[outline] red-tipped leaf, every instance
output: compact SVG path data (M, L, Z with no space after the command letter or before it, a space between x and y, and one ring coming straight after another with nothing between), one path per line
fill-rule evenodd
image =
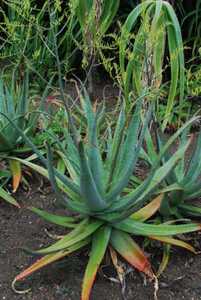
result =
M93 284L100 264L105 254L109 241L111 232L111 228L106 226L104 226L97 230L94 234L92 242L92 249L90 255L89 261L86 269L83 281L82 289L81 300L89 300L90 295Z
M13 188L13 189L14 194L17 190L19 186L21 180L22 174L21 169L21 165L19 161L14 160L10 159L9 161L10 169L12 174L12 178L13 184L12 182Z
M147 276L153 279L154 278L154 274L151 267L150 263L142 250L135 242L130 236L130 235L122 231L118 230L113 230L111 234L110 242L113 248L126 260L134 267L141 272L145 273Z

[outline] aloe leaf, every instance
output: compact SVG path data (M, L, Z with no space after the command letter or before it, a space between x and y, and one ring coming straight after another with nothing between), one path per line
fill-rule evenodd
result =
M201 159L200 161L201 153L201 134L199 134L198 139L197 138L195 149L191 155L192 155L192 157L183 181L182 182L182 183L185 187L187 191L189 186L190 187L191 187L201 173Z
M146 151L145 155L148 155L148 162L152 161L152 164L157 161L157 154L155 149L155 145L154 144L153 139L149 130L147 130L146 133L145 137L146 147Z
M84 300L89 300L91 290L100 264L103 259L104 256L108 245L111 233L111 228L106 226L104 226L99 229L93 234L92 245L89 261L86 268L83 281L81 299Z
M187 215L199 217L201 216L201 207L196 206L188 204L180 204L179 207L185 215ZM201 188L200 190L200 195L201 193Z
M177 49L178 53L175 54L178 55L179 64L180 74L179 78L180 100L180 108L179 117L181 116L181 112L183 107L184 96L185 78L185 73L184 75L185 70L184 55L183 48L183 44L181 31L179 22L173 8L172 7L166 0L164 3L165 8L166 7L168 15L169 15L169 19L171 22L175 30L175 38L177 45Z
M191 186L186 187L185 185L182 185L184 194L184 198L185 200L190 199L195 199L200 196L201 193L200 182L197 178L197 182L192 183Z
M129 217L132 219L143 222L151 217L159 210L162 200L164 196L165 195L161 194L154 199L148 204L144 207L133 214Z
M155 12L152 23L152 30L154 33L154 29L157 30L158 22L158 21L160 17L163 5L163 1L162 0L158 0L155 7Z
M5 201L19 208L20 208L20 206L14 198L10 195L1 187L0 188L0 198L4 199Z
M168 174L172 169L178 161L178 160L182 158L189 144L189 141L187 144L177 150L177 152L161 167L156 170L153 167L153 170L145 181L144 183L135 190L129 194L121 198L121 202L117 203L118 207L118 209L124 210L124 217L122 213L122 218L130 215L133 211L139 205L143 205L143 204L146 200L148 195L156 189L156 188ZM114 210L114 205L113 208ZM127 212L126 210L127 207Z
M170 117L174 102L176 94L178 82L179 70L178 53L175 52L177 51L181 51L181 50L177 48L177 44L175 38L175 32L174 28L170 25L167 29L168 35L168 41L170 54L171 74L171 80L169 93L166 108L166 110L163 123L163 128L164 130L166 126Z
M13 192L14 194L17 190L19 186L22 176L21 164L20 162L15 160L9 159L9 163L10 169L12 175L13 183Z
M4 132L0 132L0 152L7 151L8 151L14 148L13 144L6 138L5 134L2 133Z
M162 260L159 266L157 273L157 277L158 277L163 273L166 268L168 264L170 259L170 255L171 245L169 244L164 244L163 247L163 255Z
M106 198L108 202L114 200L122 191L127 185L132 174L139 155L140 150L141 148L145 133L149 123L151 116L152 112L152 108L151 106L145 118L145 120L142 128L140 134L137 144L137 145L133 146L133 140L131 145L133 152L130 159L126 162L126 166L124 169L124 173L122 174L122 178L114 185L112 189L106 196ZM131 123L131 128L134 129L139 127L135 123ZM139 115L139 111L140 106L138 106L136 110L137 111ZM137 116L139 119L137 119L137 124L140 120L140 117L138 114ZM136 133L135 129L134 131L137 135L138 129ZM135 137L133 139L135 142ZM129 152L130 154L130 150L128 150Z
M144 136L143 132L143 128L140 134L140 127L142 120L141 112L142 113L143 98L142 97L137 100L136 107L136 108L133 114L129 125L126 131L127 135L122 147L121 155L119 158L120 162L118 165L117 171L119 174L119 178L121 178L129 167L131 165L132 165L134 170L135 166L136 160L138 156L138 143L141 148L141 138L142 140ZM148 113L145 117L144 124L144 128L149 125L148 124L150 115L149 117ZM146 123L146 119L147 117L147 121Z
M33 170L40 174L46 178L49 179L49 175L47 169L44 168L37 164L33 163L30 161L25 159L21 159L16 157L10 157L8 158L14 159L18 161L22 164L27 166ZM57 179L57 180L59 187L63 192L67 193L70 198L77 202L79 202L83 199L67 187L61 180ZM84 211L83 212L84 214Z
M158 189L157 192L158 193L165 193L173 191L183 191L183 187L179 184L178 183L174 183L172 184L167 186L163 188Z
M173 157L172 157L161 167L157 170L156 171L153 177L153 179L151 183L150 184L149 189L152 189L155 185L156 187L157 182L161 182L173 168L178 161L182 158L190 143L190 141L187 141L187 143L181 147L175 152Z
M97 187L91 172L88 161L87 162L86 154L84 150L84 147L82 142L80 142L78 146L79 147L80 159L80 165L81 169L80 178L80 185L81 193L83 197L88 208L92 211L99 211L105 209L107 205L103 199L98 191Z
M142 24L135 38L135 42L134 42L132 54L130 55L130 59L127 66L126 71L125 81L124 85L125 95L126 100L127 100L131 89L131 80L133 83L133 85L138 96L142 93L143 86L142 77L143 70L145 62L145 58L143 54L143 52L145 45L145 36L143 36L144 31L144 27L143 24Z
M119 54L120 64L121 74L123 74L123 78L126 74L125 73L125 62L126 58L125 56L126 52L126 48L128 41L128 36L132 29L136 23L138 18L147 7L155 1L145 1L144 3L140 4L130 13L125 22L122 28L120 43L120 47Z
M70 247L76 243L81 241L90 236L104 223L100 221L95 221L88 224L82 222L74 229L68 234L60 240L50 246L34 252L37 254L47 254L49 253L67 249L69 247Z
M109 213L113 212L122 211L126 206L128 209L128 206L136 202L142 194L146 191L152 180L155 170L152 170L146 180L139 185L138 185L136 189L133 190L128 194L127 195L117 199L117 200L113 202L112 206L108 210Z
M46 255L38 260L33 264L18 275L15 278L15 282L23 279L30 275L34 272L46 266L51 263L56 261L72 253L90 243L90 238L85 239L71 246L68 250L64 251L60 251L56 253Z
M113 226L118 229L122 230L129 233L138 235L147 236L153 235L160 236L167 236L180 234L184 233L188 233L196 231L201 230L201 224L197 223L190 223L182 225L171 225L163 224L157 225L147 224L129 219L127 219L119 223L113 223Z
M59 158L57 162L57 166L56 167L58 171L59 172L63 174L65 174L66 168L64 161L60 158Z
M73 223L77 220L73 217L65 216L60 216L46 212L46 211L33 207L28 207L29 210L35 213L43 219L54 224L56 224L65 227L69 228L73 228L76 227L77 224Z
M185 242L181 240L170 237L155 236L151 236L148 238L155 240L157 240L163 243L166 243L172 245L181 247L195 254L197 253L194 247L188 243Z
M111 182L113 178L114 173L116 166L118 163L120 147L124 136L125 118L125 112L124 108L122 108L119 114L118 118L117 123L112 141L112 145L108 145L110 146L109 149L106 162L106 168L108 172L107 185L107 189L109 189L109 185Z
M98 120L99 116L102 112L101 111L97 111L90 125L88 121L88 144L89 144L87 148L88 152L89 162L90 168L95 182L100 195L104 195L103 187L104 171L103 166L103 162L101 157L100 148L98 144L98 140L97 136L98 132ZM89 121L88 117L87 120Z
M147 258L143 252L140 248L130 236L130 235L122 231L113 229L111 235L110 242L113 248L126 260L134 267L141 272L143 272L151 278L153 279L154 275L149 262Z
M72 161L72 159L68 159L68 155L66 155L62 152L60 151L56 151L56 152L60 157L59 161L62 162L63 168L67 169L68 173L69 173L72 180L78 185L79 185L79 173L80 171L78 166L75 161ZM70 154L69 156L71 157ZM64 171L63 174L65 173ZM58 170L58 167L57 168Z

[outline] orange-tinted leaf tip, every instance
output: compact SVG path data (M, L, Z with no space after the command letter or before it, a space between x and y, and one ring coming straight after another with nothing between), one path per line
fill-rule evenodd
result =
M97 272L94 272L94 273L88 281L86 285L82 287L82 289L81 300L89 300L90 295L92 287L96 277Z
M35 263L34 263L29 267L23 271L18 275L15 277L15 281L19 281L25 278L30 275L37 270L48 264L47 262L46 264L45 258L47 257L43 257L35 261ZM50 256L49 254L48 256ZM51 263L51 260L50 261Z
M151 267L151 265L147 259L144 264L144 266L143 266L141 271L146 274L146 275L152 279L154 279L155 275L154 277L154 273Z
M22 174L13 176L13 192L14 194L17 190L19 186L21 179L21 175Z
M16 207L18 208L22 208L19 203L16 203Z

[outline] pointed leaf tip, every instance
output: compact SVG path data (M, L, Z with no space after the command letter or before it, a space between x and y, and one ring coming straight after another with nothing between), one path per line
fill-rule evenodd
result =
M152 270L151 265L149 261L140 247L135 242L130 236L130 235L122 231L113 229L110 240L110 242L113 248L126 260L134 267L141 272L145 273L149 278L154 279L154 274Z
M10 159L9 161L10 169L12 174L13 182L13 192L14 194L17 190L19 186L21 179L22 175L21 166L20 162L15 160Z

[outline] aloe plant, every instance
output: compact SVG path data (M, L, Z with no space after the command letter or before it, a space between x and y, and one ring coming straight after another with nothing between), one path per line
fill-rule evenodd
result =
M160 188L165 189L169 186L173 186L177 188L177 190L170 191L164 195L159 211L160 212L159 216L163 222L174 222L186 218L190 221L197 218L200 218L201 214L201 208L195 205L192 201L201 196L200 181L201 172L200 169L200 156L201 134L199 133L196 137L196 141L194 144L191 136L190 138L189 130L185 129L181 136L177 140L176 145L177 149L181 147L188 142L191 149L187 148L185 154L174 169L172 169L162 184ZM141 152L141 157L152 167L158 159L161 150L166 142L167 139L162 132L155 130L155 142L150 133L147 130L145 137L145 145L146 150L142 149ZM168 245L164 245L163 258L158 271L159 276L166 268L170 258L171 243ZM163 157L161 161L162 167L174 154L172 148Z
M13 192L17 192L16 191L22 178L21 164L17 161L13 158L18 157L23 153L31 150L24 143L18 130L14 128L8 120L12 120L13 123L24 132L25 132L31 137L36 129L38 117L43 109L44 103L47 93L49 89L49 85L45 90L38 108L38 111L34 111L31 105L29 91L29 76L28 72L25 73L25 77L22 83L18 83L17 77L15 72L14 72L9 86L8 83L4 78L2 73L0 80L0 147L0 160L7 162L8 170L8 177L12 177L13 181ZM0 180L0 184L2 184L2 180Z
M27 124L26 115L28 111L29 107L28 86L28 73L22 86L16 84L16 80L15 76L13 76L10 88L4 81L3 77L0 78L0 138L1 142L0 147L0 158L5 160L5 156L8 156L11 152L15 152L16 149L20 144L22 142L20 134L12 126L9 122L4 116L5 114L8 118L12 119L15 124L23 130L28 129ZM8 159L8 161L10 168L10 172L13 176L13 190L16 191L18 187L21 177L21 170L20 163L12 160Z
M64 166L53 167L53 154L51 148L47 144L47 160L31 142L22 131L18 129L25 141L33 150L44 164L45 168L35 164L27 160L23 160L23 163L50 179L57 197L66 205L67 209L73 212L74 216L58 216L33 207L29 209L44 219L72 230L53 244L43 249L33 252L39 255L45 255L31 266L14 278L13 285L37 270L87 245L91 247L89 261L86 268L83 282L81 300L88 300L97 271L109 247L118 253L134 267L152 279L156 278L151 265L142 250L130 235L145 236L182 247L195 252L194 248L185 242L169 237L175 235L199 230L201 225L196 223L186 223L178 225L163 224L150 223L146 221L159 209L163 195L155 197L156 189L182 157L189 143L185 143L176 151L175 155L168 159L164 166L160 166L160 160L177 137L179 133L173 137L162 149L159 157L144 182L126 193L126 190L133 176L151 116L151 108L144 116L141 109L143 102L143 97L138 101L135 109L128 119L123 105L115 129L108 127L106 142L100 144L99 135L100 122L104 116L104 109L101 105L97 110L92 106L86 93L81 98L81 105L83 112L83 116L87 121L87 128L84 135L81 127L76 128L71 115L67 112L70 130L66 136L67 149L57 140ZM193 121L189 121L181 130L188 126ZM166 191L174 189L171 185Z
M201 209L197 207L191 203L193 199L199 198L201 195L200 183L201 173L200 157L201 153L200 146L201 148L201 132L197 136L195 133L194 143L187 129L179 139L178 144L179 148L189 140L191 147L188 151L186 155L180 160L176 168L170 172L165 181L164 185L174 184L178 186L178 190L170 192L166 195L163 201L163 204L160 211L166 217L172 218L173 216L177 218L188 217L194 217L192 216L201 217ZM165 138L162 133L157 132L157 141L158 148L154 144L148 131L146 137L147 154L144 152L144 157L152 166L155 162L160 152L161 146L162 148L165 142ZM173 153L169 151L163 158L162 163L163 165L167 161L172 154Z
M169 59L170 63L171 77L166 109L163 122L163 129L171 119L171 115L175 99L177 95L177 89L179 86L179 91L180 113L183 105L185 76L184 73L184 60L182 36L178 20L173 8L167 1L157 0L152 1L146 0L134 8L128 16L121 30L121 35L119 43L119 54L121 81L127 101L129 107L129 93L134 92L135 95L139 96L144 88L150 90L155 98L159 96L159 90L162 84L165 54L166 38L167 35L167 47L169 51ZM140 22L140 25L136 34L136 27Z

